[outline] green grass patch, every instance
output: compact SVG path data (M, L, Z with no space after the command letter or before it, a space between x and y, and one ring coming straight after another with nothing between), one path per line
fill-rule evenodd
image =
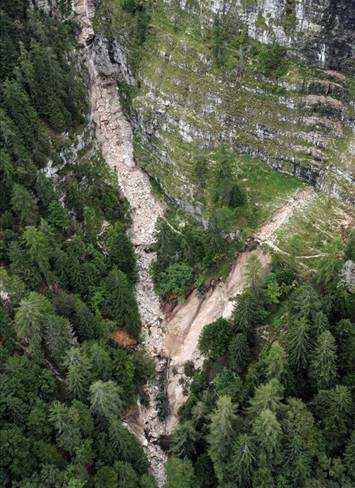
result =
M309 205L295 213L286 225L278 232L276 244L281 250L281 258L294 267L306 272L310 272L318 269L323 260L327 255L331 256L338 244L347 239L348 235L347 227L353 210L334 198L330 198L320 193Z

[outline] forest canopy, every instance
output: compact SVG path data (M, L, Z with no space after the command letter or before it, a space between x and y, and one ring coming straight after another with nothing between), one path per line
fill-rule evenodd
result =
M128 225L127 204L120 196L115 177L111 174L89 132L83 132L87 147L79 153L76 149L76 134L82 133L87 111L86 90L75 67L74 36L76 27L72 21L57 22L31 7L26 0L5 1L0 6L1 27L0 50L0 175L1 179L0 216L0 380L1 398L0 421L0 482L2 486L79 488L84 486L113 487L154 487L154 482L147 472L148 464L144 453L133 436L123 425L121 418L129 406L135 403L143 385L153 372L152 365L141 351L124 347L114 340L114 332L124 330L135 342L140 340L140 319L133 289L137 277L134 251L125 231Z
M199 348L206 360L200 370L190 368L185 387L189 399L180 409L180 422L172 437L168 470L168 486L175 487L175 477L181 477L181 485L188 488L221 486L226 487L350 487L355 483L354 462L353 399L355 334L353 321L354 313L354 296L342 278L341 269L354 251L352 238L341 256L326 259L316 275L309 277L285 264L279 257L274 259L270 273L253 280L238 301L232 321L221 319L204 327L199 340ZM258 269L258 259L252 256L248 267Z

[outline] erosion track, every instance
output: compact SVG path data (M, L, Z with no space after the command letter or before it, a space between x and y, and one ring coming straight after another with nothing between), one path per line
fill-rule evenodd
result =
M149 265L156 256L150 250L153 243L157 219L163 215L165 209L163 204L157 200L151 190L148 176L136 165L133 158L132 133L130 125L125 118L120 105L116 81L113 77L108 77L99 72L95 63L95 54L92 41L94 37L92 22L94 14L94 0L74 0L76 18L81 28L78 39L89 76L89 90L91 106L91 115L97 139L101 145L102 154L108 165L116 171L119 185L123 194L130 203L132 223L129 233L136 250L139 278L136 287L136 296L142 320L146 349L155 362L157 377L168 372L167 398L169 403L170 413L165 422L160 421L156 407L156 397L159 392L158 379L146 387L150 402L148 409L138 403L138 408L124 420L127 428L135 434L146 451L152 473L155 477L159 486L163 486L165 481L164 467L166 455L159 443L161 437L170 435L177 421L177 412L179 407L185 400L183 389L180 383L183 376L183 366L186 361L192 361L197 365L201 364L197 346L200 333L204 325L212 322L222 316L227 318L231 316L236 298L246 288L245 267L251 251L240 252L236 257L227 279L208 291L202 298L195 290L183 304L176 306L169 318L165 318L149 274ZM263 266L267 266L270 261L270 256L259 244L266 243L272 246L275 233L288 219L295 209L307 204L314 196L313 190L307 189L298 192L281 208L276 211L271 218L254 236L257 246L256 251Z
M170 359L170 375L168 385L168 397L170 409L170 415L167 421L167 433L171 433L177 421L177 413L179 408L186 400L181 383L183 375L184 364L188 361L192 361L196 365L200 365L202 360L198 350L198 339L204 325L211 323L221 317L229 319L233 312L237 298L244 290L248 284L246 277L246 265L251 252L256 252L262 266L266 267L271 261L271 255L260 245L265 243L269 247L274 247L274 242L276 231L286 223L295 210L308 205L315 195L313 188L307 188L299 191L285 203L282 207L275 211L270 220L261 227L253 236L256 246L256 250L237 253L229 274L226 280L220 282L214 287L209 289L203 298L196 289L183 304L177 306L170 316L166 324L166 332L164 348L166 354Z
M156 368L158 374L166 368L166 359L162 355L163 339L163 316L158 298L154 291L153 283L149 274L149 266L155 256L149 250L154 241L154 234L157 219L164 214L164 207L152 193L148 177L135 163L133 158L132 135L131 127L125 118L120 105L116 80L102 75L95 65L95 53L92 46L94 35L92 20L95 12L93 0L75 0L75 13L81 29L78 39L89 75L89 93L91 105L91 115L97 139L101 145L102 154L108 165L116 171L120 188L130 205L132 224L129 231L130 237L136 251L139 276L136 288L136 296L142 322L146 348L151 357L155 360ZM157 383L151 383L147 389L150 405L147 409L138 404L138 410L126 422L127 427L137 436L147 453L151 471L160 486L164 485L164 464L167 456L158 444L160 436L165 433L165 426L159 420L155 406L155 400L158 389Z

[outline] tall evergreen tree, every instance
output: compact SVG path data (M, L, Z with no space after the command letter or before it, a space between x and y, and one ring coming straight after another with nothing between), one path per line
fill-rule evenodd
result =
M11 204L14 211L19 217L21 224L27 224L36 223L38 216L38 208L33 196L24 186L15 183L12 189Z
M281 403L283 392L283 388L277 379L273 378L269 382L258 387L255 392L254 397L250 401L249 413L255 417L261 414L261 412L265 410L269 410L272 412L277 413L281 407Z
M319 336L312 358L310 365L310 375L314 383L318 390L332 387L335 382L337 374L336 367L337 359L335 339L330 332L326 330Z
M110 419L116 417L121 412L122 408L121 390L117 384L110 380L110 381L105 382L98 380L90 386L90 400L91 410L103 418Z
M281 426L276 417L275 413L268 409L266 409L261 411L254 421L252 433L256 446L258 447L259 455L267 460L268 465L271 467L280 453L281 449Z
M191 461L187 460L183 460L173 457L171 457L166 464L167 482L166 488L194 488L196 485L196 480L194 472Z
M224 481L226 476L226 467L232 451L235 425L237 418L234 412L235 408L229 396L223 396L218 399L216 408L211 416L210 431L208 437L208 441L209 447L208 452L213 462L216 475L218 480L221 485Z
M239 487L245 487L250 486L250 482L255 463L255 445L249 434L239 434L234 445L230 463L228 467L228 471L231 478L232 483Z
M49 154L49 142L48 137L40 122L39 118L27 95L16 80L6 80L3 84L3 96L5 108L13 120L21 134L24 144L32 153L35 158L42 164L44 163L44 157Z
M312 345L311 338L310 325L306 316L301 316L299 319L291 318L287 334L288 350L289 362L292 367L297 370L301 370L307 368L310 352Z
M344 443L345 436L349 431L351 423L352 401L351 395L348 387L342 385L338 385L334 388L329 390L320 390L314 400L314 406L316 414L320 419L323 432L327 442L326 447L328 452L333 453Z
M104 289L104 293L103 310L104 314L111 316L117 323L118 327L126 328L134 337L138 337L140 329L140 320L137 306L133 292L132 284L129 281L127 277L121 270L113 269L105 279L103 283Z
M42 339L44 325L48 315L52 312L52 308L48 300L43 296L35 292L31 292L28 297L21 300L20 305L15 316L15 323L18 336L21 339L25 339L29 341L31 349L38 348Z
M127 275L131 281L135 281L137 277L136 262L132 244L128 238L121 223L115 223L106 230L104 240L112 267L115 266Z

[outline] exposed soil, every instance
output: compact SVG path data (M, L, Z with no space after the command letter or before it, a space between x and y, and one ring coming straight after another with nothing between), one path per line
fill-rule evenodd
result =
M166 325L167 330L164 345L166 354L171 359L170 366L171 371L175 370L179 373L170 375L168 392L171 414L168 420L167 431L170 432L177 421L177 410L185 400L180 380L183 373L183 365L188 361L192 361L196 364L200 364L201 360L198 350L198 339L204 325L211 323L221 317L228 319L231 317L237 299L248 284L245 275L247 261L252 251L247 250L237 254L228 277L209 290L204 297L200 297L196 290L192 293L183 304L178 305L172 313ZM263 268L266 268L272 258L260 245L265 243L272 246L277 230L286 223L295 210L306 205L313 199L315 193L311 187L298 192L282 207L274 212L270 220L262 226L254 236L257 245L256 252Z
M146 450L152 473L161 487L165 484L164 466L166 455L159 445L159 440L170 434L177 421L177 410L185 400L184 392L179 381L183 375L183 364L187 361L192 361L197 365L202 362L197 347L199 335L204 325L212 322L222 316L229 319L233 311L235 300L246 287L245 268L251 250L237 254L228 278L211 289L201 298L195 290L183 304L177 305L170 315L169 319L165 319L149 273L149 265L156 256L149 250L153 242L157 219L164 214L164 206L152 193L148 177L133 161L132 130L124 116L120 104L115 80L104 76L97 71L90 41L93 37L92 20L94 13L93 2L88 0L75 0L76 17L82 29L78 39L89 74L89 86L92 120L94 124L97 139L101 145L102 154L108 165L116 171L120 188L130 204L131 208L132 225L129 231L130 237L136 249L139 272L139 277L136 289L136 296L142 320L146 349L155 362L157 374L162 373L167 367L169 371L167 391L171 414L165 423L160 422L155 404L155 398L160 389L155 381L147 387L150 405L147 409L140 405L126 419L126 425L137 437ZM274 213L272 217L254 236L258 245L256 251L264 268L270 261L270 255L263 250L260 244L265 243L272 245L275 233L288 219L295 209L307 204L313 197L314 193L310 188L299 192L282 207Z

